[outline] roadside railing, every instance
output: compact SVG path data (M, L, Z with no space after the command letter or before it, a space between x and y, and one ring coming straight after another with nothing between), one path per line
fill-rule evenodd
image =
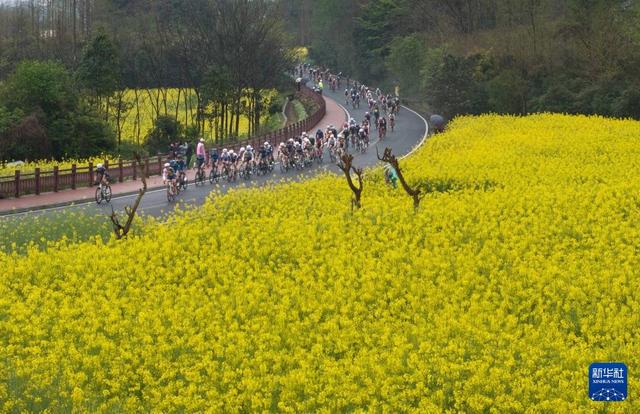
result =
M51 192L92 186L95 182L95 166L90 162L87 166L79 166L73 165L67 169L60 169L56 166L51 170L43 170L36 168L34 172L26 173L16 170L15 175L5 176L0 176L0 198L17 198L24 195ZM225 144L223 148L232 149L237 152L241 146L251 145L256 148L265 142L270 142L274 147L280 143L299 135L315 127L326 114L326 104L323 97L306 86L302 86L298 94L314 101L319 108L307 118L273 132L254 137L243 141ZM110 165L107 159L104 163L108 169L110 177L117 182L122 182L128 180L137 180L141 172L135 162L131 160L122 160ZM143 158L145 176L161 175L163 165L170 157L166 155ZM223 147L217 145L219 154Z

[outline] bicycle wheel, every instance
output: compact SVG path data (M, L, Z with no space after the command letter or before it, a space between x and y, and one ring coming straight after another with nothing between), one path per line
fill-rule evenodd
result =
M103 196L104 200L108 203L111 201L112 195L112 190L110 186L108 185L104 188L103 189Z
M96 202L98 205L101 204L102 200L102 192L100 187L98 187L97 189L96 187L95 198Z

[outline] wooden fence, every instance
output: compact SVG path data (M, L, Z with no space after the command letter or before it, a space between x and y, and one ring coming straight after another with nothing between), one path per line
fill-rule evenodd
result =
M44 171L37 167L33 173L23 173L19 170L15 170L15 175L7 176L0 176L0 198L18 197L29 194L38 194L46 192L56 192L61 190L92 186L95 181L95 166L89 163L89 165L79 167L74 164L70 169L60 169L56 166L52 170ZM256 149L266 141L270 142L274 147L280 143L296 136L315 127L326 114L326 105L323 97L307 87L303 86L298 94L311 99L317 104L318 108L313 114L305 119L276 131L242 141L228 144L224 146L237 152L241 146L251 145ZM115 181L136 180L141 174L134 161L120 160L116 165L110 165L106 159L104 165L108 167L111 178ZM160 175L165 162L169 159L169 155L160 155L144 159L144 168L146 176ZM219 153L223 147L219 147Z

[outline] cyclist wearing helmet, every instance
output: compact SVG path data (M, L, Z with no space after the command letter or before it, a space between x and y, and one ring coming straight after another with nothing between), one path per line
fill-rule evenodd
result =
M196 154L197 168L200 169L205 163L206 158L205 141L202 137L197 146L196 150Z
M103 184L103 185L107 185L108 183L109 175L107 170L105 166L101 163L98 163L96 167L96 185Z
M174 169L172 168L170 163L166 163L165 162L162 176L163 178L163 182L164 184L171 183L175 185L176 183L176 173Z
M247 165L252 166L254 158L253 149L251 145L248 145L243 155L243 167L246 167Z

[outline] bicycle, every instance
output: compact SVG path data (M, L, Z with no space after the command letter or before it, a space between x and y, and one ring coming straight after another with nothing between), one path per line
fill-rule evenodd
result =
M209 176L209 180L210 184L218 183L220 180L221 176L218 170L217 166L214 165L210 172Z
M101 182L96 190L95 195L95 199L98 205L103 201L107 203L111 202L112 194L112 190L109 184L108 183L104 184Z
M252 172L252 167L250 163L251 162L246 162L244 167L241 169L240 174L241 178L245 178L243 179L248 180L251 178Z
M195 177L194 182L196 186L205 184L205 175L204 166L200 167L198 167L197 170Z
M188 187L188 180L185 172L184 171L180 171L178 175L178 190L181 191L185 191Z
M330 161L333 163L337 162L336 151L335 147L329 147L329 151Z
M167 184L167 196L168 202L172 202L175 201L179 191L177 184L170 180Z

